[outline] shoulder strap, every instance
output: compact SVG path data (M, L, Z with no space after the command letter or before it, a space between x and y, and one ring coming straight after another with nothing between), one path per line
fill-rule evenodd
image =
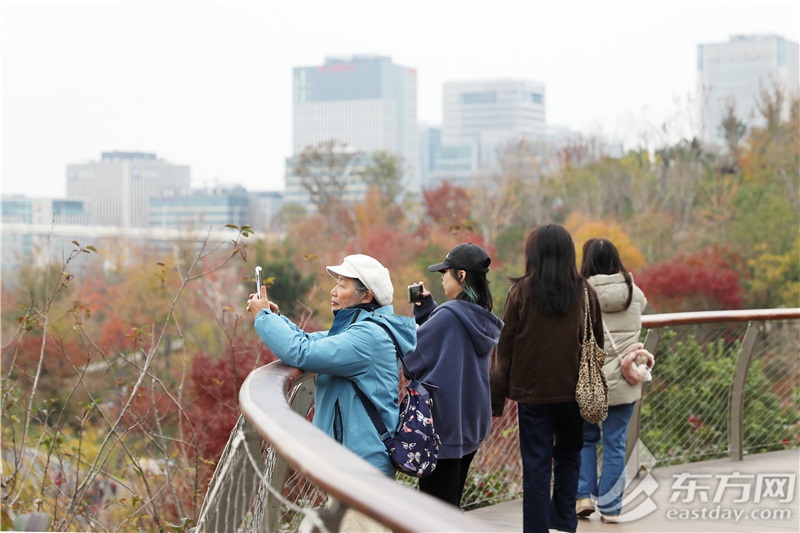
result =
M609 339L611 343L612 347L617 354L619 354L619 352L616 344L611 333L606 324L604 320L602 321L604 330L606 335Z
M385 444L392 436L383 423L379 414L375 406L374 405L353 381L350 381L358 396L365 408L369 416L369 417L377 431L382 442Z
M586 343L589 335L590 325L590 312L589 299L588 288L586 285L587 281L584 281L584 293L585 297L584 316L584 322L583 343ZM593 331L592 334L593 337Z

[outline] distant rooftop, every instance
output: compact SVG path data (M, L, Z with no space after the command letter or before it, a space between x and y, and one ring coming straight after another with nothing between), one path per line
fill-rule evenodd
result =
M769 33L762 34L738 34L730 36L730 42L755 41L763 40L767 40L775 38L781 38L781 36L775 34Z
M157 160L156 153L135 152L111 151L113 152L102 152L102 160L115 159L144 160Z
M391 62L391 57L378 55L362 54L356 54L358 55L340 56L325 56L325 65L331 64L350 63L358 61L373 61L378 60Z

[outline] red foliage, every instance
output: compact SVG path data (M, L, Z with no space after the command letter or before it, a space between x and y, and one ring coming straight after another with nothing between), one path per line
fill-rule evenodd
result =
M175 422L175 417L178 412L178 407L173 400L163 389L152 389L143 385L138 391L123 419L125 427L131 427L138 431L146 433L159 431L155 421L158 416L161 426L173 426Z
M470 199L467 190L461 187L453 186L445 180L437 189L424 190L424 198L426 210L426 216L435 223L460 224L469 219L471 215Z
M689 255L676 257L668 261L652 265L636 278L636 282L645 293L650 304L659 312L697 311L721 309L740 309L743 303L742 288L740 282L740 276L735 269L736 258L717 248L708 248Z
M276 359L256 337L252 343L259 346L219 360L214 360L206 354L200 353L194 356L194 362L191 369L191 378L190 391L192 400L187 409L196 436L200 439L201 452L205 458L215 458L219 457L239 416L238 403L238 394L244 380L254 368Z
M135 349L134 329L132 325L123 321L117 313L110 313L110 316L103 323L98 342L98 346L102 349L107 350L128 352Z
M80 367L90 362L89 357L84 348L73 338L63 339L53 335L48 335L45 342L43 361L43 372L56 376L68 376L76 373L72 365ZM42 335L29 335L22 337L19 341L14 343L18 351L15 361L15 366L32 375L37 367L42 346ZM4 359L4 364L10 358L6 355Z

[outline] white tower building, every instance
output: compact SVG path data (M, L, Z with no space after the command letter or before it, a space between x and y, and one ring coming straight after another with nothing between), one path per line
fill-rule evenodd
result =
M700 44L697 49L697 96L699 111L698 123L700 139L706 144L721 146L724 142L724 133L720 125L727 115L729 106L733 105L736 116L749 127L763 126L763 117L757 112L763 90L771 92L777 87L785 95L783 112L788 117L790 99L798 97L800 60L798 53L798 44L775 35L734 35L728 42Z
M144 227L149 225L148 217L149 201L151 197L163 196L165 192L190 188L190 167L186 165L175 165L156 158L156 154L137 152L104 152L100 161L94 161L67 165L67 178L66 197L83 200L87 224L99 226L115 226L123 228Z

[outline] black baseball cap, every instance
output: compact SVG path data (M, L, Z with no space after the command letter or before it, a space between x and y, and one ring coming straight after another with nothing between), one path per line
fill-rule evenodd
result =
M472 243L463 243L453 247L442 262L429 266L428 270L432 272L443 271L449 268L455 268L461 270L480 272L484 273L488 272L491 260L486 251L479 246Z

